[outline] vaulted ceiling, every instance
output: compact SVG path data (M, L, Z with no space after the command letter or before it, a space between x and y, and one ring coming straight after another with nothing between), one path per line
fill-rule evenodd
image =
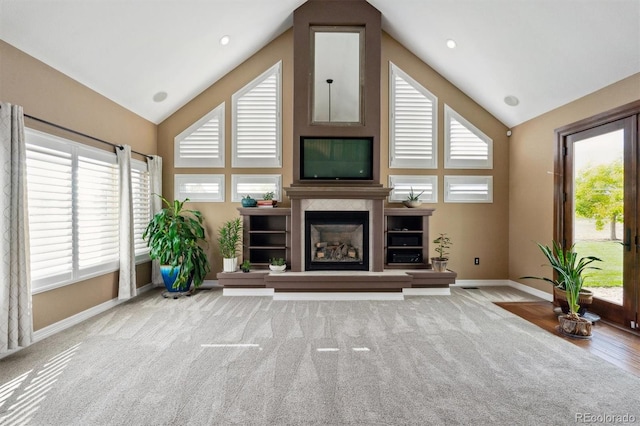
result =
M302 4L302 0L0 0L0 39L5 41L152 122L159 123L291 26L293 10ZM514 126L640 71L640 0L368 0L383 15L383 29L508 126ZM519 102L517 106L506 105L506 97L515 97ZM227 34L231 41L225 47L218 42ZM451 38L458 46L451 50L445 43ZM157 103L160 92L167 92L166 100Z

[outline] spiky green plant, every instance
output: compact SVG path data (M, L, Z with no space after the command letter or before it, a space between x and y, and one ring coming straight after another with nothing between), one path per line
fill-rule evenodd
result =
M218 240L222 257L228 259L235 258L237 256L241 241L241 237L242 223L240 218L237 218L226 222L218 229Z
M561 289L565 289L567 301L569 308L569 315L573 317L578 317L580 292L584 284L585 278L583 274L587 269L597 270L601 269L590 264L602 260L594 256L578 257L573 245L564 250L558 242L553 241L553 248L537 243L538 246L549 262L549 266L551 266L556 273L556 278L552 279L545 277L538 277L528 276L522 278L531 279L539 279L548 282Z

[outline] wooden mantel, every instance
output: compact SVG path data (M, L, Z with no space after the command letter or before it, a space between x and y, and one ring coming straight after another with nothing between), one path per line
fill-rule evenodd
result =
M386 188L379 186L366 185L366 186L349 185L347 186L293 186L283 188L286 194L291 200L310 199L357 199L384 200L389 194L392 188Z

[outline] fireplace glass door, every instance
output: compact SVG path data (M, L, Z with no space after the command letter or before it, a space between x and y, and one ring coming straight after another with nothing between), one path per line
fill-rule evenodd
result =
M305 215L305 270L362 270L367 271L369 267L369 247L368 212L334 211L308 211Z

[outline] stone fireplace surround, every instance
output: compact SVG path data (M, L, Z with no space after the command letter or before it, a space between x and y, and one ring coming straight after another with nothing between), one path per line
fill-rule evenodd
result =
M391 189L378 186L355 186L292 186L283 189L291 200L291 272L303 272L305 268L305 211L369 211L369 272L382 272L384 268L384 201Z

